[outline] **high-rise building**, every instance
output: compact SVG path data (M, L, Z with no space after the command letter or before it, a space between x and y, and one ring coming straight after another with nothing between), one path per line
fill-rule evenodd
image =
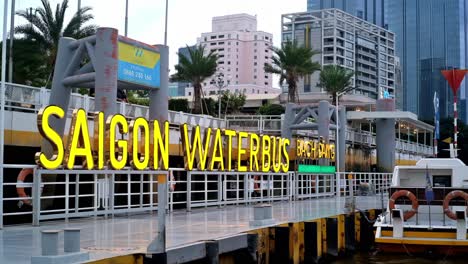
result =
M326 9L318 11L288 14L282 15L282 42L293 40L300 44L321 52L311 59L318 62L322 65L340 65L354 71L355 75L353 79L354 93L361 94L376 99L383 96L395 96L395 56L394 52L395 46L395 35L389 31L338 9ZM322 89L318 87L319 71L305 78L299 82L298 93L318 92Z
M201 37L197 40L197 44L205 46L207 51L215 51L218 55L218 70L215 76L220 72L224 77L227 87L223 89L243 91L250 93L251 90L260 93L269 92L272 88L272 75L264 72L264 64L272 62L272 52L270 48L273 42L271 33L260 31L257 30L257 20L256 16L245 14L230 15L217 17L212 18L212 31L207 33L202 33ZM216 85L213 80L209 80L203 85L203 89L206 94L213 92L217 93L219 89Z
M441 117L453 116L453 95L447 83L441 74L441 70L453 68L468 68L468 2L455 0L385 0L385 17L388 28L396 33L396 53L401 58L403 91L403 109L417 113L419 118L429 120L433 118L434 111L432 101L435 90L440 96L439 104ZM459 115L462 120L467 121L467 115L464 104L468 87L468 82L464 81L459 90L460 104Z
M374 24L384 27L385 18L384 5L385 0L307 0L307 11L317 11L323 9L337 8L346 12L352 15L365 20Z
M396 56L400 57L401 73L401 87L396 88L402 92L397 94L397 103L402 106L402 109L416 113L420 119L432 119L434 112L432 101L435 90L440 96L440 113L441 117L453 116L453 95L447 83L441 75L440 71L444 69L459 68L468 68L468 1L450 0L307 0L308 10L310 11L333 7L338 8L373 23L384 27L395 33L395 46ZM468 82L463 82L460 89L460 107L459 112L460 118L466 122L468 113L462 110L468 108L464 105L468 86Z

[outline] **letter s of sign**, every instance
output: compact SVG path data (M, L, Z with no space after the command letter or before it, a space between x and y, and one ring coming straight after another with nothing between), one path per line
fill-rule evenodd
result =
M42 152L36 153L35 158L37 164L47 169L55 169L62 165L63 160L64 156L64 148L62 139L60 135L50 126L49 121L49 117L53 116L57 118L63 118L65 114L64 110L57 106L53 105L50 105L45 108L42 108L39 112L37 116L37 124L39 132L52 146L53 151L52 155L49 159L46 154Z

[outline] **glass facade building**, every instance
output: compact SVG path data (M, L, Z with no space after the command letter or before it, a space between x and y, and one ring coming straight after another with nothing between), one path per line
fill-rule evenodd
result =
M336 8L344 11L352 15L382 27L384 27L385 18L384 5L385 0L307 0L307 11L315 11L323 9Z
M434 114L433 103L434 91L438 92L440 99L440 114L442 118L453 115L453 98L452 93L440 71L444 69L459 68L468 68L468 1L462 0L307 0L308 10L315 10L332 7L341 9L349 13L386 28L396 34L396 56L400 58L401 75L401 93L397 93L397 98L403 109L418 114L419 119L432 120ZM460 88L459 95L460 101L459 116L463 121L467 122L466 94L468 90L468 82L464 81Z
M452 93L440 71L444 69L457 68L467 68L467 42L467 26L468 3L463 0L387 0L385 4L386 21L389 29L396 33L397 37L396 44L396 50L402 61L402 77L404 89L403 104L405 109L417 113L420 119L432 119L434 111L432 101L435 90L440 96L440 105L441 117L453 116L453 98ZM460 87L459 96L461 97L459 110L461 119L467 122L465 99L468 86L465 80Z

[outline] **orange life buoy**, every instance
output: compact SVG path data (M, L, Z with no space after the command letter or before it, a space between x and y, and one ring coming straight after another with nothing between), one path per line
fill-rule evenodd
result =
M32 168L25 168L21 170L17 178L17 183L16 188L18 196L26 199L22 199L20 202L27 205L31 205L31 200L29 196L26 193L24 189L24 182L27 176L29 175L33 175L34 172Z
M415 195L411 192L407 190L400 190L393 193L389 201L389 207L391 210L395 209L395 202L398 198L402 197L406 197L405 196L409 198L412 204L412 209L408 211L404 212L404 221L408 220L409 219L415 215L419 206L418 201Z
M466 201L468 201L468 194L464 192L459 190L455 190L446 195L443 202L443 209L445 214L450 218L454 220L458 219L457 218L455 213L449 209L449 205L451 200L457 197L461 197L462 198Z

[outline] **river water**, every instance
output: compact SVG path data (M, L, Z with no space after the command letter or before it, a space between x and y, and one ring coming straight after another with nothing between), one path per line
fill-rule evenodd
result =
M386 254L380 253L376 254L372 253L357 253L350 257L334 261L331 263L338 264L400 264L398 263L407 264L464 264L468 263L468 251L466 256L460 256L455 258L451 257L419 257L409 256L405 254Z

